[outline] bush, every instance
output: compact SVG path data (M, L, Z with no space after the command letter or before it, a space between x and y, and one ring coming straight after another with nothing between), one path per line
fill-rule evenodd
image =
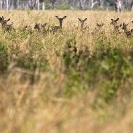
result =
M61 5L57 6L57 9L62 10L70 10L70 8L71 6L67 4L63 5Z
M48 10L53 9L52 5L49 4L45 4L45 9Z
M8 66L8 58L7 49L5 43L0 41L0 72L2 72L6 70Z
M80 49L78 53L77 51L76 44L76 39L73 37L66 42L67 46L65 49L64 56L64 60L66 68L66 71L68 75L68 79L67 81L65 94L71 96L80 90L86 89L87 91L91 89L95 90L94 89L94 86L99 86L99 90L97 87L97 97L95 102L101 105L101 104L103 105L107 103L111 103L111 102L116 95L117 97L117 91L122 88L120 87L124 84L126 84L131 76L132 65L130 53L125 53L122 48L118 47L112 47L114 46L110 42L106 43L106 37L102 36L103 37L99 36L99 37L95 43L95 50L93 54L91 56L87 46L85 46L85 50ZM102 100L105 103L101 103ZM72 89L67 89L70 88Z

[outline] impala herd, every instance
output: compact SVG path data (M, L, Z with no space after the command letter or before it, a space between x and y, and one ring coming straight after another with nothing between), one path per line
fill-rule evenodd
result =
M62 28L63 20L68 16L65 16L61 18L57 16L55 16L58 20L59 21L59 25L57 26L53 26L49 25L46 23L42 24L38 23L35 23L34 28L36 30L39 32L43 31L43 32L47 33L48 32L56 33L54 32L60 31L61 33L63 26ZM129 23L125 24L127 23L118 24L119 18L115 19L111 19L110 25L113 25L113 29L114 33L119 34L123 33L126 34L127 37L133 37L133 27L132 29L128 29L128 27ZM0 21L2 28L2 29L5 33L6 31L9 32L12 30L16 31L15 30L14 26L13 28L13 23L9 24L8 23L10 20L10 18L6 20L5 20L3 16L1 18L0 16ZM81 31L85 31L85 30L89 29L89 26L84 26L85 22L86 20L87 22L87 18L84 19L78 18L79 21L81 25L80 24L80 29ZM92 31L92 33L96 33L96 32L100 31L105 24L103 23L97 23L97 27ZM29 26L25 26L24 25L23 30L29 30L29 28L32 34L32 28ZM133 23L133 21L130 22ZM47 29L46 27L47 25Z

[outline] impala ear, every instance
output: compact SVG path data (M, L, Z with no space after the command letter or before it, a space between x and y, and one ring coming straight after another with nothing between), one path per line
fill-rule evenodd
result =
M64 16L63 19L64 19L68 16Z
M60 18L58 16L54 16L58 19Z
M86 18L82 21L86 21L88 19Z
M133 32L133 29L131 29L131 32Z
M123 23L123 27L124 25L126 27L128 24Z
M99 26L101 25L97 23L97 26Z
M78 19L81 23L81 19L79 18Z
M120 19L118 18L114 21L118 21Z
M10 21L10 17L9 19L6 21Z

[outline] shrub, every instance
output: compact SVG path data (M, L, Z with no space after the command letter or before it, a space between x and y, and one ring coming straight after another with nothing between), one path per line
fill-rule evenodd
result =
M71 6L67 4L62 5L58 6L57 5L57 9L62 10L70 10L70 8Z
M7 50L5 42L1 42L0 40L0 72L2 72L6 70L8 66L8 57Z
M71 96L80 90L84 90L85 88L88 92L91 89L95 90L94 86L99 86L99 90L97 87L97 97L95 102L99 104L111 103L111 102L116 95L117 97L117 91L121 88L122 84L126 84L131 76L131 67L132 65L130 53L125 53L121 47L116 47L110 42L107 43L106 37L104 36L99 36L100 38L99 37L95 43L94 42L95 48L93 55L90 55L89 49L86 45L84 50L80 49L77 53L76 40L77 39L73 38L69 39L66 43L67 45L66 50L64 53L64 60L68 77L65 94ZM100 99L102 99L100 101L104 101L104 103L99 102L99 98ZM68 88L72 88L68 90Z

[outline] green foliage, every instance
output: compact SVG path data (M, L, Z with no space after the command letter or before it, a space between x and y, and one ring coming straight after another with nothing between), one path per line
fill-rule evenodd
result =
M77 64L78 60L78 55L76 54L77 50L76 46L74 45L76 45L76 41L75 37L72 37L66 41L66 46L65 51L63 56L65 60L65 64L67 68L71 65L72 65L72 66Z
M48 10L53 9L52 5L46 3L45 5L45 9Z
M8 55L7 48L5 42L0 41L0 72L2 72L7 69L8 65Z
M129 55L125 55L121 49L116 47L112 48L111 44L109 44L104 52L103 48L104 50L104 46L99 52L99 56L95 59L100 61L96 61L94 62L98 62L97 69L97 70L102 78L100 85L101 85L101 89L99 93L100 97L102 97L107 103L111 101L113 98L113 97L117 95L118 88L119 90L122 83L123 84L124 84L129 81L128 80L131 75L131 64L130 59L131 59Z
M15 61L17 62L17 66L21 68L22 68L34 71L37 69L35 68L39 68L43 70L47 70L46 69L48 65L48 63L46 59L44 58L42 58L38 56L38 59L35 59L34 57L34 53L30 52L28 53L24 53L20 54L20 55Z
M76 72L72 70L69 72L69 74L68 79L66 83L66 87L64 91L64 93L66 97L70 97L74 95L79 93L80 92L81 93L83 91L81 82L82 82L80 75Z
M67 45L66 50L64 53L64 60L66 67L66 73L68 74L68 78L66 88L66 92L64 92L68 95L72 95L76 92L79 91L80 85L82 89L83 89L85 85L89 87L87 89L86 91L95 86L99 86L98 92L98 96L95 102L99 105L102 106L112 102L118 91L121 87L121 85L126 84L131 76L132 66L131 58L130 53L125 53L121 47L113 47L113 43L112 45L111 42L107 42L106 36L101 34L93 44L95 48L93 55L90 55L89 49L86 45L84 49L80 49L77 53L76 41L73 37L66 42Z
M70 10L70 8L71 6L67 4L63 5L61 5L57 6L57 9L62 10Z

